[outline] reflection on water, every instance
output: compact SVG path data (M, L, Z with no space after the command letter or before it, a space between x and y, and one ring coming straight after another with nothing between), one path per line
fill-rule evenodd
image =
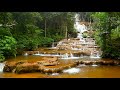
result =
M0 78L120 78L120 66L112 66L108 65L108 66L101 65L95 66L97 65L87 65L81 64L83 65L78 65L77 67L69 69L68 69L65 71L70 73L54 73L50 75L37 72L35 73L29 73L21 74L9 73L5 73L1 72L0 74ZM27 61L32 62L36 60L37 61L41 60L42 57L40 56L32 56L32 55L28 57L24 56L19 56L15 58L11 59L9 59L9 61L18 60L29 60ZM65 64L69 64L73 62L75 60L59 60L61 64L58 66L61 66ZM90 58L84 58L80 58L80 60L83 59L82 60L86 59L84 60L90 60ZM74 72L74 74L70 74L72 73Z

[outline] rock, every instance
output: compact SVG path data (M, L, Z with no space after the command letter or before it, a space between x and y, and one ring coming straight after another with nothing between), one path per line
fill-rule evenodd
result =
M88 65L92 65L92 62L90 61L83 61L83 64Z
M4 68L3 67L3 72L12 72L12 70L16 68L16 62L6 62Z
M28 61L19 61L15 63L17 64L15 65L19 65L24 63Z
M114 65L114 61L110 60L108 61L102 61L102 65Z
M95 65L102 65L102 60L97 61L96 59L96 61L92 61L92 64Z
M59 64L58 59L57 57L44 57L42 61L37 61L37 63L45 66L54 66Z
M7 60L3 69L3 72L15 72L13 70L17 67L15 66L22 64L26 62L25 60L23 61L24 60L18 61L7 62Z
M114 65L120 65L120 61L114 61Z
M39 65L36 63L22 63L24 64L17 65L15 71L13 72L18 73L23 73L34 72L38 71Z

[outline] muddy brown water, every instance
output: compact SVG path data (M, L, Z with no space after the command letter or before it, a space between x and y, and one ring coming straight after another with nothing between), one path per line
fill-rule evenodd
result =
M120 78L120 66L114 66L106 65L108 66L102 65L95 66L87 65L79 65L75 68L79 68L80 71L77 73L71 74L67 73L63 73L51 75L50 73L50 75L37 72L38 73L30 73L18 74L12 73L0 72L0 78ZM31 55L29 56L17 56L16 58L8 59L8 61L21 60L26 60L30 62L37 60L36 61L42 60L40 59L44 57L39 56L35 56ZM61 64L59 65L57 67L59 66L59 67L65 64L69 64L73 62L74 61L76 60L59 60ZM92 60L94 59L86 58L82 58L80 59L87 60ZM55 67L56 67L56 66L53 66Z

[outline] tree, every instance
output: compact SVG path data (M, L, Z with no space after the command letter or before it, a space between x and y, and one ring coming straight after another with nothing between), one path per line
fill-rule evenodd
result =
M101 47L101 48L103 52L102 57L103 57L119 58L120 56L120 55L119 55L115 53L119 53L120 49L115 47L119 45L115 44L116 43L114 39L115 39L115 33L117 34L116 31L119 32L118 28L120 23L120 13L112 12L96 12L92 14L92 17L94 21L94 27L96 30L96 34L95 38L96 36L97 41ZM117 42L119 42L119 35L116 36L117 41L118 40Z
M14 22L12 21L14 21L12 17L12 14L8 12L1 12L0 15L0 25L1 23L0 30L0 61L6 60L5 59L5 57L16 56L16 41L13 37L12 33L11 32L11 26L15 25L14 24Z

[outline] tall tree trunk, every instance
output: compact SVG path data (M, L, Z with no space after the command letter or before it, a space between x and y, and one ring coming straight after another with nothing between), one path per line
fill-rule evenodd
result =
M65 34L65 38L68 39L67 34L67 30L68 32L67 27L68 26L65 26L66 30Z
M46 18L45 20L45 38L46 36Z

